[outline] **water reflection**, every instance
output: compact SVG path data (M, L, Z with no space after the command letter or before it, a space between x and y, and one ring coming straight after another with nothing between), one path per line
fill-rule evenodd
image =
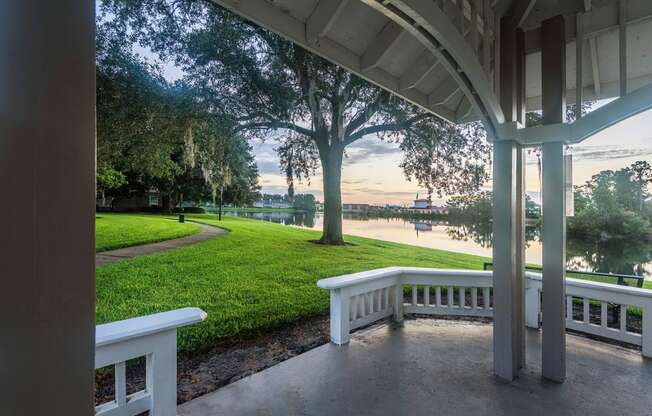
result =
M490 221L473 223L371 217L359 214L347 213L343 215L343 227L346 234L385 240L413 245L491 257L492 253L492 226ZM652 245L648 242L638 242L626 241L608 244L599 244L576 239L569 239L567 243L567 264L569 269L600 272L643 275L648 277L652 275ZM321 228L323 219L322 214L296 213L256 213L226 212L227 215L243 216L281 224L306 228ZM540 229L534 226L526 226L526 261L533 264L542 264L542 249Z

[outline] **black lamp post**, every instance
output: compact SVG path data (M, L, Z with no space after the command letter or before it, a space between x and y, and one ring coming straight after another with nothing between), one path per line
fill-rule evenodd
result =
M183 205L183 197L181 197L181 199L179 207L179 223L184 223L185 221L185 217Z

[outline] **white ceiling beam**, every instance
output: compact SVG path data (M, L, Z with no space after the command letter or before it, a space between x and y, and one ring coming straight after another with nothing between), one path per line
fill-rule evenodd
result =
M627 95L627 39L626 35L627 31L627 0L619 0L619 70L620 92L621 97Z
M425 51L417 60L414 64L410 65L409 69L400 77L400 89L403 90L413 88L420 84L438 65L438 61L431 52Z
M586 40L597 36L602 33L619 30L621 23L619 19L620 13L618 1L606 3L600 7L593 7L583 14L582 22L583 26L582 31ZM626 18L624 24L630 25L646 21L652 19L652 0L627 0L624 15ZM526 32L526 53L531 54L539 51L542 40L540 33L540 27ZM566 39L567 43L573 42L578 31L575 23L569 19L567 22Z
M596 39L597 38L593 37L589 39L589 47L591 58L591 62L593 78L594 91L596 97L600 97L601 83L600 79L599 66L598 56L597 51Z
M249 0L245 1L235 0L211 0L214 2L239 15L248 19L261 26L279 34L279 35L324 58L339 65L364 79L389 91L396 94L411 103L444 119L455 122L455 112L445 108L434 108L428 104L427 95L413 89L400 91L398 78L378 68L364 73L360 68L360 57L355 53L327 37L323 37L319 42L313 44L307 41L305 24L273 4L263 0Z
M471 104L469 100L464 97L461 101L456 110L456 120L459 122L465 122L471 119L471 117L473 114L473 109Z
M368 47L361 57L361 71L367 71L376 67L381 62L383 58L389 55L393 46L398 43L405 32L402 27L393 21L389 21L383 28L376 38Z
M314 44L318 42L331 28L347 4L349 0L320 0L310 16L306 22L306 38L309 43Z
M513 5L512 12L517 24L517 27L520 27L525 21L536 4L536 0L516 0Z
M584 41L582 21L583 14L579 13L576 16L578 31L576 39L576 97L575 103L577 104L575 110L575 118L576 120L582 117L582 107L581 103L583 102L583 45Z
M444 104L447 101L460 89L457 82L451 76L447 76L441 83L437 85L433 91L428 97L428 101L431 106Z

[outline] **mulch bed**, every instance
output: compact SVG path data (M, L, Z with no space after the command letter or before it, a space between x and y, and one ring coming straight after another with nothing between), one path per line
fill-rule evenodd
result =
M256 336L227 340L204 352L189 354L179 354L177 366L177 400L179 404L213 391L223 386L260 371L321 345L328 343L330 339L329 315L313 317L295 324ZM96 373L95 403L98 404L113 400L114 396L114 380L112 366ZM129 362L127 366L127 394L145 389L145 366L144 359L137 359Z

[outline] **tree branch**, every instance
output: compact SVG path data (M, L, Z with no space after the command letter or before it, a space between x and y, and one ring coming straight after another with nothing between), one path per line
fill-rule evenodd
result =
M356 130L369 121L373 115L377 113L380 109L382 105L385 101L387 97L387 93L382 89L374 101L370 103L351 120L348 124L345 129L345 136L348 136L355 132Z
M304 135L311 138L315 139L315 132L311 130L297 125L293 123L288 122L276 121L265 121L263 122L258 122L238 125L235 129L235 132L246 130L269 129L285 129L292 130L296 132Z
M429 116L426 112L415 116L402 122L380 124L367 127L356 131L355 133L348 135L344 141L344 146L347 146L367 135L371 134L375 134L383 132L395 132L403 130L409 127L415 123Z

